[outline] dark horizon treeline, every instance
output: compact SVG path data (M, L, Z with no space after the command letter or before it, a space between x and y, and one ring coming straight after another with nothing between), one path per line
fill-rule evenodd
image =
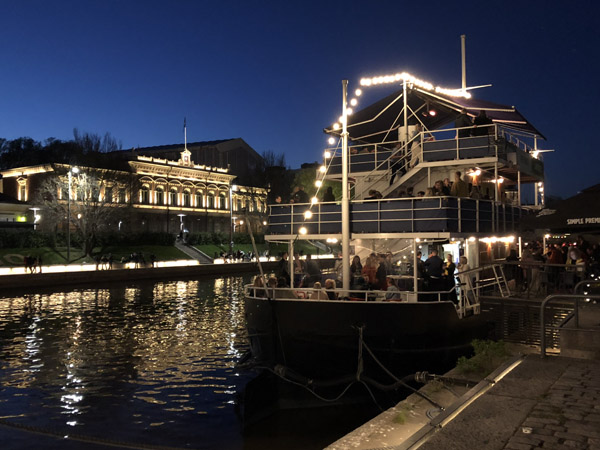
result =
M108 133L103 136L94 133L80 132L76 127L73 132L74 136L73 140L62 140L51 137L41 142L28 137L22 137L11 140L0 138L0 169L3 170L18 167L57 163L114 169L122 168L122 160L108 157L107 153L123 149L121 143Z

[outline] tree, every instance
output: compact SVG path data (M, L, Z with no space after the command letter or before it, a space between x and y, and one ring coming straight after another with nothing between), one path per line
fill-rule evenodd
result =
M102 137L98 134L94 133L86 132L81 133L77 128L73 129L74 140L76 144L80 146L84 153L98 152L99 153L106 153L122 149L122 144L108 132Z
M335 181L325 180L320 188L316 187L315 182L317 179L317 173L320 166L317 162L312 164L303 164L302 168L296 172L296 175L294 179L294 186L303 186L305 191L312 199L315 195L321 200L327 187L331 186L336 199L341 199L342 194L341 183ZM323 178L319 176L319 180Z
M124 208L129 205L124 202L118 202L119 191L126 194L129 199L133 190L131 174L124 172L84 168L77 174L71 176L71 199L69 203L69 166L55 165L53 170L40 185L34 202L41 210L46 222L52 222L57 226L67 220L70 203L70 227L75 229L81 236L85 254L90 255L96 245L98 234L103 231L107 231L112 224L113 230L116 223L125 216Z

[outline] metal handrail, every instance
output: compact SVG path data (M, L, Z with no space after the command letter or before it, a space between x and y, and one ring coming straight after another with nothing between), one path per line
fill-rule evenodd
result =
M351 205L366 204L373 204L372 209L353 212L353 222L359 224L373 221L369 214L381 214L383 210L387 214L412 212L409 217L391 217L376 221L380 225L388 222L412 224L408 232L416 232L415 225L419 222L438 222L451 221L456 224L457 229L452 231L463 232L463 224L474 224L474 232L481 232L487 224L493 233L501 225L495 223L493 211L501 205L492 200L476 199L447 196L435 196L431 197L418 197L391 199L352 200ZM321 234L321 225L341 223L341 217L337 218L331 215L341 213L341 208L338 201L314 205L308 204L286 204L270 205L270 226L288 226L301 225L293 216L298 216L302 224L316 226L316 234ZM503 214L502 229L513 231L517 225L518 218L523 215L524 208L511 205L512 212ZM428 217L420 218L415 216L414 211L441 211L448 211L443 217ZM304 219L304 212L312 207L313 213L311 219ZM322 211L322 207L328 205L338 205L337 209ZM289 210L273 213L273 207L287 207ZM426 205L425 201L438 201L436 207ZM473 217L463 216L462 211L473 211ZM456 205L448 204L445 200L456 200ZM411 208L401 208L398 206L409 204ZM458 211L455 216L450 211ZM482 205L489 205L485 210ZM378 226L377 232L382 232ZM336 232L329 232L325 234L331 234ZM294 233L292 228L289 233ZM387 208L381 208L385 204ZM393 207L396 203L398 207Z
M545 317L544 312L546 305L555 299L561 299L574 300L574 308L575 326L579 328L579 299L591 299L600 300L600 295L563 294L553 294L546 297L543 301L540 307L540 331L541 335L540 338L541 356L543 359L546 355Z

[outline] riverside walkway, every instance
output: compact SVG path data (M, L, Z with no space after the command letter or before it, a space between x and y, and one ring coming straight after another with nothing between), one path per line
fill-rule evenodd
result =
M462 450L491 450L572 449L600 450L600 361L553 356L542 358L534 353L522 358L481 396L476 396L477 386L466 392L457 392L452 401L445 402L447 413L442 413L430 420L423 415L423 426L406 433L396 419L400 411L411 413L402 402L333 444L327 449L364 449L381 450L385 449Z

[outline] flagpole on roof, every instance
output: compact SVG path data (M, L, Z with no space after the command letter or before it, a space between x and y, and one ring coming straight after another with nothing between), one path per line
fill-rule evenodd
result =
M184 116L184 149L187 150L187 130L186 123L186 119Z

